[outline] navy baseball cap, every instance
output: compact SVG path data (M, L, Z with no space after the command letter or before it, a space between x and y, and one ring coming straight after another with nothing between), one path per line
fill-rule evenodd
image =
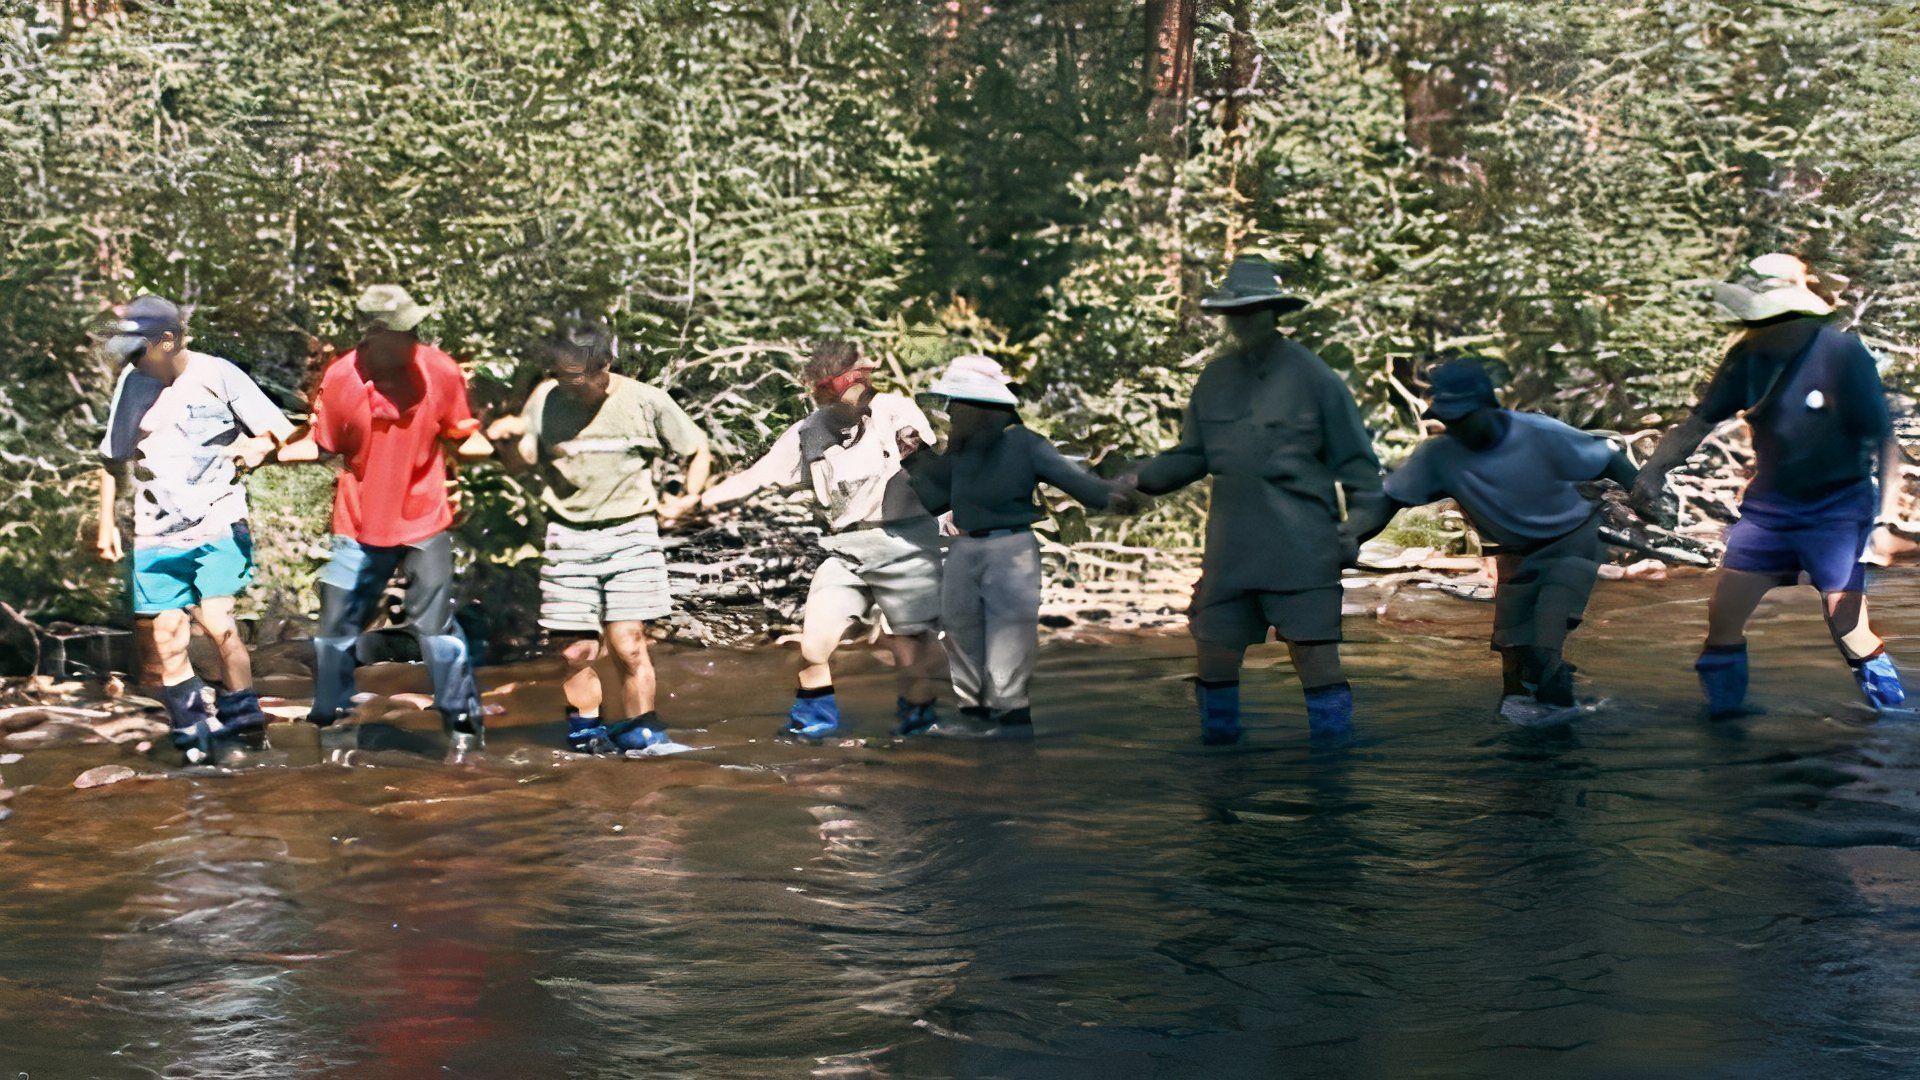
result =
M1423 415L1428 419L1447 421L1459 419L1483 407L1499 407L1491 378L1480 360L1471 357L1445 361L1429 369L1430 406Z
M155 295L142 295L124 306L117 321L111 324L114 333L105 344L108 353L123 360L131 360L143 353L147 345L169 333L180 334L185 328L185 318L179 307L171 301Z

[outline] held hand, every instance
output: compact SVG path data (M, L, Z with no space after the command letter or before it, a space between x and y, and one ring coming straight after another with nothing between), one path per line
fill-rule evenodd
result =
M896 442L898 450L902 458L908 457L925 446L924 441L917 430L909 426L898 429L896 433Z
M1361 544L1356 536L1347 529L1343 528L1339 532L1341 547L1341 567L1346 568L1355 568L1359 566Z
M98 532L96 543L96 555L102 562L118 562L124 555L121 534L116 524L103 524Z
M1905 548L1911 547L1911 543L1903 541L1889 525L1881 524L1875 527L1869 539L1866 551L1862 557L1861 561L1870 565L1884 567L1891 566L1895 555Z
M312 438L304 438L282 446L275 459L282 464L317 462L321 457L321 452L317 443Z
M701 500L696 496L680 494L665 496L660 502L658 517L663 526L676 526L689 518L697 515L701 507Z
M1630 508L1643 519L1651 523L1666 524L1666 515L1663 505L1666 483L1666 474L1644 467L1635 480L1628 500Z
M242 472L258 468L275 448L272 440L263 436L238 439L227 447L228 455Z
M485 434L487 439L493 442L500 442L514 440L524 436L527 430L527 423L523 416L516 414L509 414L495 419L486 429Z
M1150 500L1134 487L1118 480L1110 494L1106 509L1111 513L1130 516L1141 512L1147 508Z
M460 460L467 461L482 460L493 455L492 445L482 433L476 430L464 438L455 448L455 454Z

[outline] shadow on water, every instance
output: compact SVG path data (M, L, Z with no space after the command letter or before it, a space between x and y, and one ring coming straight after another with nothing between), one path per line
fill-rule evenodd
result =
M1251 744L1221 753L1195 745L1183 641L1053 647L1039 681L1039 737L1026 743L772 742L787 676L785 654L671 654L663 660L671 717L700 752L656 761L586 761L559 754L551 671L540 664L491 673L509 707L483 763L443 766L428 713L385 716L350 763L134 782L81 792L66 786L94 750L42 750L0 838L0 1058L14 1074L183 1077L1076 1076L1882 1076L1900 1072L1919 1046L1920 968L1913 964L1920 871L1920 726L1868 723L1806 597L1782 597L1754 638L1755 694L1771 711L1727 726L1699 720L1688 663L1703 615L1699 582L1606 589L1574 652L1610 704L1567 730L1517 730L1492 717L1498 673L1481 640L1486 608L1449 602L1389 624L1352 626L1363 734L1340 747L1310 744L1285 664L1263 655L1247 683ZM860 657L841 680L857 732L879 735L887 701L885 670ZM1912 585L1894 578L1881 605L1898 653Z

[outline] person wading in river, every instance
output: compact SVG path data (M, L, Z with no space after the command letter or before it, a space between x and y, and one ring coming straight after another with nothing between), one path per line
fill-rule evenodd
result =
M1739 520L1727 530L1725 554L1710 603L1707 639L1695 665L1712 717L1730 717L1745 712L1749 670L1745 628L1767 591L1805 579L1821 593L1830 632L1868 704L1880 712L1902 705L1906 697L1897 669L1868 621L1862 553L1888 556L1899 505L1901 456L1875 359L1856 336L1831 323L1834 306L1806 265L1793 255L1774 253L1750 261L1751 278L1717 287L1716 298L1744 327L1688 420L1666 433L1640 472L1632 502L1642 515L1659 515L1667 474L1684 462L1718 424L1741 414L1751 430L1757 468L1741 502ZM1877 495L1873 479L1876 459L1882 480Z
M145 295L127 305L105 351L124 365L116 385L102 442L96 553L104 560L117 562L124 553L116 516L117 478L131 469L135 512L131 593L139 632L157 660L175 748L193 764L217 760L257 740L267 724L253 685L250 659L233 617L235 596L251 582L253 564L246 489L240 471L257 466L295 431L293 425L244 372L224 359L188 349L185 319L175 303ZM216 692L195 675L187 656L192 623L198 623L217 649L223 687Z
M897 673L896 734L909 734L937 721L927 669L935 654L934 635L940 608L940 550L937 524L913 492L900 464L896 434L910 428L929 444L935 436L926 415L905 395L878 392L871 383L872 366L863 361L855 343L835 341L816 345L801 374L817 410L783 433L760 461L702 493L701 506L714 509L769 487L805 487L813 492L829 529L819 542L830 554L811 579L805 608L798 686L785 732L810 739L832 735L841 724L829 662L848 628L877 605L885 618Z
M319 577L321 614L315 638L315 696L309 718L324 729L352 713L355 692L356 644L395 571L405 573L406 628L416 640L431 676L437 708L455 753L480 748L484 739L482 708L465 637L454 619L452 524L446 445L465 461L486 458L492 451L471 412L464 375L453 358L418 339L414 329L431 313L397 285L367 287L356 304L366 333L357 346L328 364L314 399L310 436L282 452L282 460L317 459L322 453L340 456L332 522L332 556Z
M1433 396L1425 417L1445 424L1445 434L1422 443L1385 481L1384 498L1358 506L1343 529L1350 551L1382 530L1399 510L1453 497L1493 551L1498 571L1492 646L1502 657L1504 682L1501 714L1516 722L1538 722L1568 715L1575 706L1572 666L1563 659L1566 635L1580 623L1604 558L1598 507L1581 493L1580 484L1602 478L1630 487L1637 471L1625 455L1603 440L1536 413L1501 410L1483 360L1465 357L1438 365L1428 373Z
M949 445L944 453L925 446L918 431L908 426L896 435L915 492L931 513L950 513L956 535L943 566L941 622L954 690L962 715L972 722L956 734L1031 733L1029 685L1037 653L1041 581L1040 552L1031 526L1047 516L1035 498L1041 481L1059 488L1093 510L1128 511L1135 504L1124 490L1067 460L1047 440L1021 423L1009 377L987 356L957 357L929 392L949 402Z
M711 455L707 436L665 391L611 370L615 343L607 328L586 325L565 330L541 345L552 378L535 389L521 414L497 419L487 430L507 468L536 467L542 503L548 514L542 561L540 625L565 644L568 744L586 754L675 749L656 713L656 681L647 646L647 622L666 617L673 609L660 530L694 508L710 473ZM665 451L682 459L684 492L662 499L656 493L650 467ZM609 693L593 668L605 651L621 680ZM603 722L603 700L611 695L622 720Z
M1202 300L1201 309L1223 316L1233 348L1202 371L1184 415L1180 444L1141 465L1129 480L1148 495L1170 492L1211 475L1213 484L1202 572L1189 622L1198 647L1198 698L1204 743L1225 744L1240 739L1239 677L1246 648L1265 641L1270 627L1286 642L1304 690L1311 731L1333 735L1350 729L1354 701L1340 664L1342 539L1338 527L1343 507L1380 496L1380 469L1356 403L1344 383L1318 356L1280 334L1276 316L1304 307L1307 301L1284 294L1276 271L1265 259L1245 255L1234 261L1222 286Z

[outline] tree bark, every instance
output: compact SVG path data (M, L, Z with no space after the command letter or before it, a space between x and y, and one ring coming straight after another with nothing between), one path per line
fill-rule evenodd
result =
M1147 0L1147 43L1144 72L1151 118L1165 126L1176 126L1193 91L1193 50L1197 0Z

